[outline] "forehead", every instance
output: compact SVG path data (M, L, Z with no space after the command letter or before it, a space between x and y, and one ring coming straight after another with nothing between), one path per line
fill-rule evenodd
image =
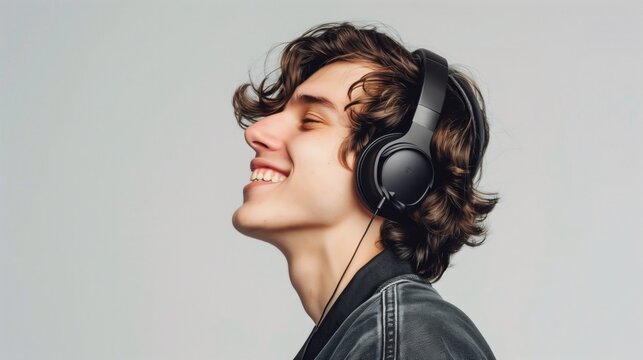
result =
M349 87L363 76L374 70L370 64L358 62L346 62L342 61L332 63L321 68L312 75L297 87L291 99L295 99L302 95L310 95L314 97L323 98L330 100L338 111L342 114L344 106L349 103L348 92ZM357 98L362 92L361 85L352 92L352 99Z

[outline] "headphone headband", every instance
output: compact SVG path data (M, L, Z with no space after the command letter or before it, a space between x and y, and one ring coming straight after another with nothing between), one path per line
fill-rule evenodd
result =
M448 79L448 64L446 59L426 49L417 49L412 55L420 58L420 64L423 75L421 90L417 106L412 121L427 128L432 131L435 129L442 109L446 92L446 86Z

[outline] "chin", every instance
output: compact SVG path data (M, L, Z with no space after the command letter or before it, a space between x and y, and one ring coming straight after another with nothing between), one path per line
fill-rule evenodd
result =
M247 219L244 217L243 212L243 206L242 206L235 211L232 216L232 224L235 229L239 232L245 235L247 235L248 230Z
M249 237L255 238L260 240L264 239L266 231L266 222L256 220L263 218L254 213L249 208L242 206L232 214L232 225L238 232Z

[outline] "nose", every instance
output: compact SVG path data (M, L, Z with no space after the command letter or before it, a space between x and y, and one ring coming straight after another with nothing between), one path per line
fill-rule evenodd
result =
M244 133L244 137L249 146L253 148L258 154L262 151L269 150L280 150L283 146L286 137L288 132L284 123L281 112L267 116L257 121L245 129Z

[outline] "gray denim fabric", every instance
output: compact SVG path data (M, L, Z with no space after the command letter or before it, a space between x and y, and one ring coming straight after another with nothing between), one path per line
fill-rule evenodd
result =
M432 286L414 274L404 274L392 278L383 283L371 297L356 308L342 323L314 359L319 360L348 360L381 359L386 360L405 359L495 359L490 347L469 317L455 306L444 300ZM295 360L301 359L303 355L301 349Z

